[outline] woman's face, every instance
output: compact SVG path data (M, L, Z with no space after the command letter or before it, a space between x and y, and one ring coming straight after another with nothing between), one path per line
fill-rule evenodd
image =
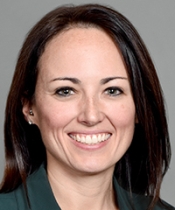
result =
M35 93L35 99L31 107L25 105L23 109L25 115L33 121L40 129L43 141L45 145L47 154L47 163L56 165L65 169L86 173L95 173L100 172L114 168L116 162L121 158L128 148L132 140L135 124L135 107L126 70L120 55L115 45L108 35L101 30L94 28L74 28L67 31L63 32L54 38L47 44L44 52L39 61L39 73ZM29 108L32 108L34 116L27 115Z

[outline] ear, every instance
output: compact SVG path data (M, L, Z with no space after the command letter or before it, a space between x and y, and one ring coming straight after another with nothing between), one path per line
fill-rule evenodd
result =
M25 119L29 124L33 124L33 122L34 118L33 120L34 115L32 110L32 106L30 102L28 100L24 99L22 101L22 111Z

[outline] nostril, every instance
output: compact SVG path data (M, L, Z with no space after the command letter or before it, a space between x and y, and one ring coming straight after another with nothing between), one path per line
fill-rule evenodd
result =
M84 125L89 126L93 126L97 124L102 122L104 120L105 116L102 112L96 111L98 112L95 112L91 110L92 111L87 112L83 112L79 114L78 118L78 122L82 123Z

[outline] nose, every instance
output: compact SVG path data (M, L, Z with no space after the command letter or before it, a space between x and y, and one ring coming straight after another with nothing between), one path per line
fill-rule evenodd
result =
M80 110L78 118L78 121L84 125L88 126L90 127L95 125L103 121L105 116L105 115L102 110L102 107L98 101L98 99L96 98L84 98L83 101L84 102L80 104Z

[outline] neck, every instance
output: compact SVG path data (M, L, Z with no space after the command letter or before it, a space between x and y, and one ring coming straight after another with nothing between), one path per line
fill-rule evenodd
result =
M72 170L60 167L56 167L52 165L48 164L47 169L48 177L53 193L58 204L60 205L61 209L68 210L80 210L92 209L96 210L117 209L115 201L114 194L112 179L114 169L112 168L109 169L100 173L93 174L79 173Z

